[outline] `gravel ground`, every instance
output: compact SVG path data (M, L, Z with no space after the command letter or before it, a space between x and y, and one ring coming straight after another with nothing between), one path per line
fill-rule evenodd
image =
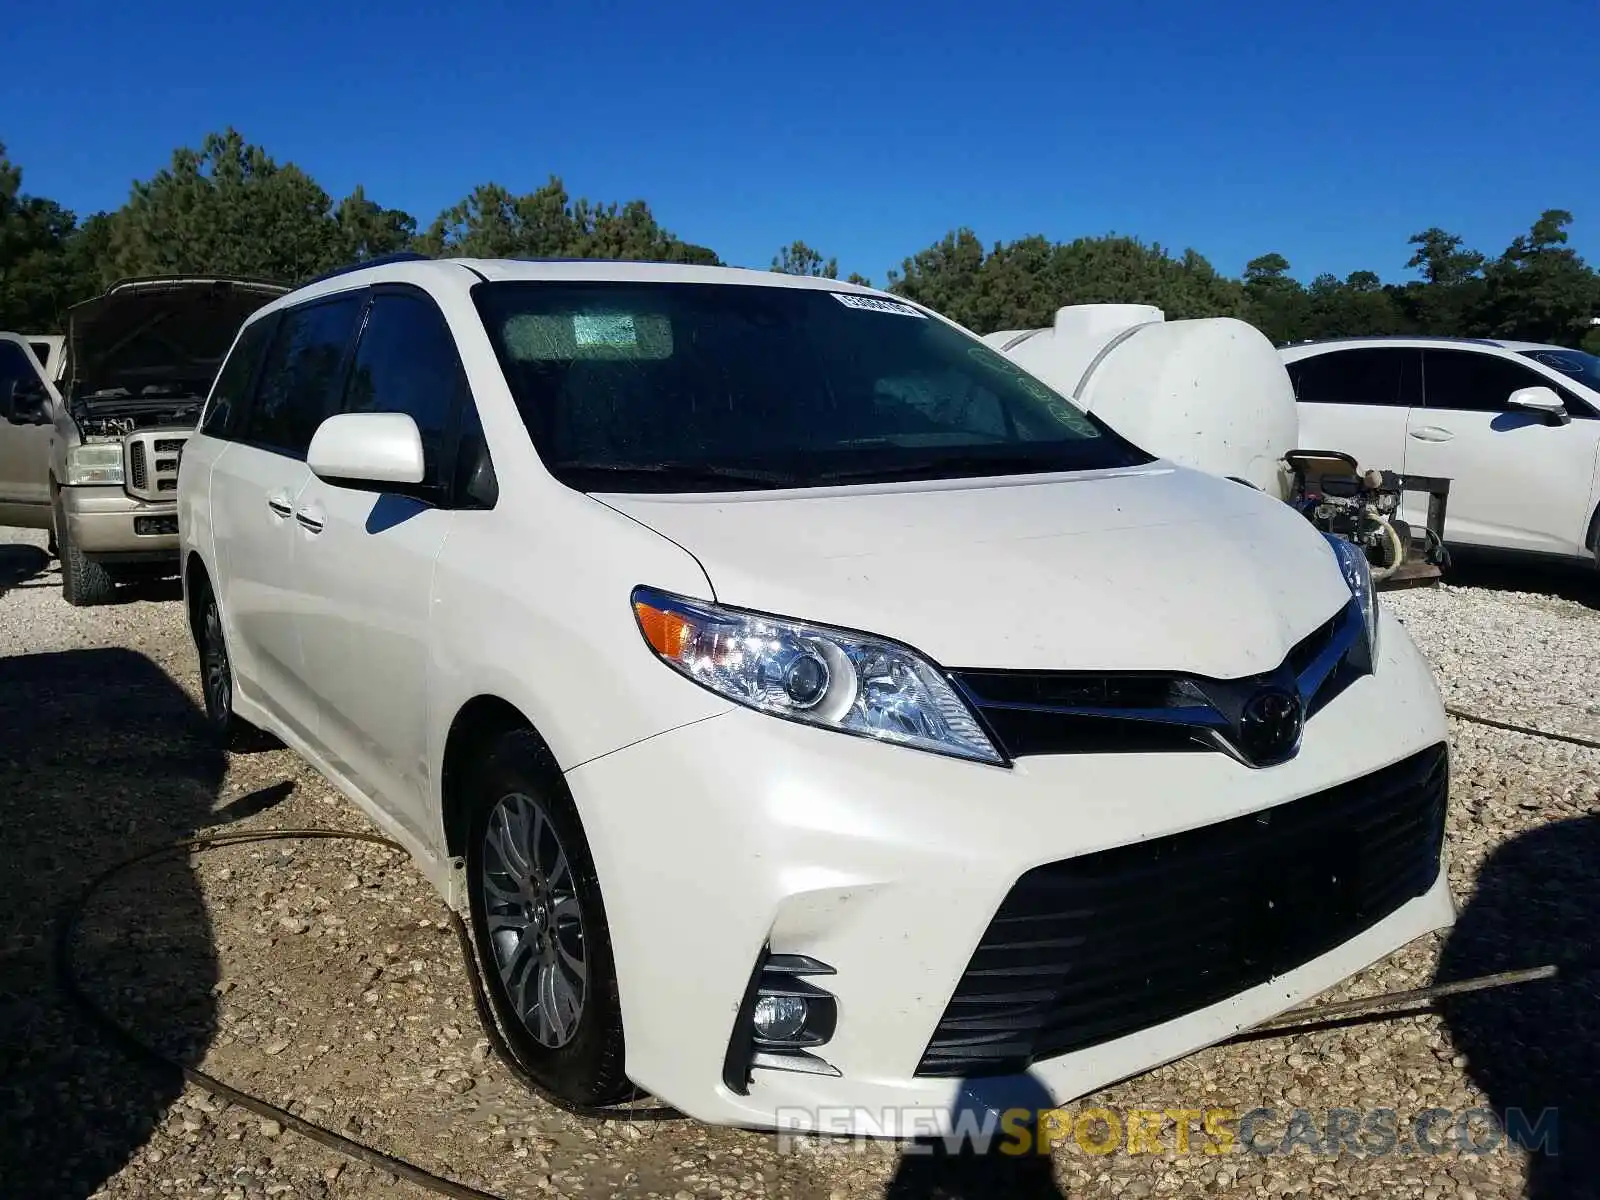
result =
M355 843L269 843L153 862L100 893L79 932L78 967L118 1016L179 1059L414 1163L507 1197L726 1197L1328 1195L1419 1198L1589 1195L1596 1170L1581 1152L1600 1141L1600 998L1588 977L1459 1000L1442 1017L1426 1015L1217 1047L1084 1099L1075 1109L1271 1108L1256 1144L1283 1141L1294 1109L1307 1109L1323 1132L1331 1109L1394 1108L1402 1143L1425 1108L1558 1107L1559 1156L1525 1155L1504 1145L1484 1154L1206 1153L1198 1126L1187 1154L1166 1125L1157 1152L1094 1154L1066 1135L1051 1157L963 1159L828 1144L786 1153L768 1136L691 1124L579 1121L529 1097L486 1052L442 905L401 855ZM205 827L369 826L288 751L217 756L196 733L197 678L174 586L152 585L103 610L68 609L36 536L0 529L0 811L11 847L0 880L0 1196L406 1197L426 1194L130 1061L63 1007L52 981L51 935L59 903L129 851ZM1600 752L1455 722L1449 877L1463 913L1453 934L1413 944L1339 990L1350 996L1547 961L1578 962L1600 914ZM1600 735L1600 708L1591 684L1600 653L1600 588L1562 582L1567 597L1507 591L1502 576L1389 598L1439 672L1448 701L1490 716Z

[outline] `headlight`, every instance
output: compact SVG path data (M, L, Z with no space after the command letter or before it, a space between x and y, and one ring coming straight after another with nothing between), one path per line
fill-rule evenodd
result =
M121 442L83 444L68 450L66 465L66 484L71 486L111 484L120 485L124 482L123 449Z
M1377 669L1378 618L1377 600L1368 562L1361 547L1330 534L1324 534L1334 552L1342 573L1352 593L1359 602L1366 635L1366 641L1372 669Z
M636 618L647 643L668 664L711 691L762 712L821 727L992 764L1005 763L968 707L935 666L905 647L863 635L695 601L640 587L631 596Z

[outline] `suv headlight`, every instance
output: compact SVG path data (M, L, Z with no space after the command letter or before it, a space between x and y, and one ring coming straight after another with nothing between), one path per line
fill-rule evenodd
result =
M67 452L65 484L70 486L114 484L120 485L124 483L123 448L120 442L82 444L72 448Z
M1324 533L1325 537L1332 548L1346 582L1359 604L1366 635L1366 641L1372 669L1377 670L1378 618L1377 599L1368 561L1362 548L1337 536Z
M706 603L639 586L631 595L635 615L646 642L664 662L713 692L756 710L807 724L991 764L1006 764L965 702L934 665L906 647L866 635Z

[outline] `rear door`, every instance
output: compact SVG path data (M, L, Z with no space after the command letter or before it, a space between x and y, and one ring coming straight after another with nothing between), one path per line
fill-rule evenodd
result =
M449 327L434 301L418 289L390 286L376 288L357 344L342 403L342 412L406 412L416 421L425 450L426 478L422 485L385 492L337 486L313 476L296 504L298 574L310 597L300 620L307 677L328 762L412 834L426 842L438 823L429 815L427 698L430 667L430 616L433 572L461 500L453 484L458 444L480 439L469 387Z
M1355 457L1362 469L1401 470L1405 459L1408 412L1413 404L1420 403L1421 350L1413 348L1383 346L1363 346L1331 350L1285 363L1296 393L1300 429L1299 449L1338 450Z
M45 416L36 422L0 420L0 525L45 528L50 527L49 456L53 410L59 399L43 368L26 339L15 334L0 334L0 400L11 394L13 389L45 396Z
M1425 405L1412 410L1408 428L1406 473L1450 477L1445 535L1448 541L1491 548L1577 556L1583 553L1590 515L1590 495L1600 433L1600 417L1587 403L1540 372L1513 359L1489 352L1429 347L1423 354ZM1512 391L1533 386L1549 387L1562 396L1572 421L1553 425L1542 414L1513 408L1507 402Z
M299 622L310 600L299 579L295 511L311 476L304 459L312 434L340 396L347 357L367 297L364 289L315 300L280 313L251 404L238 417L237 433L211 468L211 518L219 567L219 590L238 690L274 715L295 734L314 746L317 742L315 707L305 683Z

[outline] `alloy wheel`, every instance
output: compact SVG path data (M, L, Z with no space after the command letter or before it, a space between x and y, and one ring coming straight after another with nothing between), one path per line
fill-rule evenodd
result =
M569 859L543 806L530 795L514 793L503 796L491 810L482 841L482 864L477 883L484 910L488 938L500 979L521 1023L542 1046L553 1049L566 1045L577 1032L587 992L587 969L582 912Z
M225 724L231 716L231 671L220 619L220 612L214 599L208 599L203 618L203 644L202 663L204 696L208 715L215 724Z

